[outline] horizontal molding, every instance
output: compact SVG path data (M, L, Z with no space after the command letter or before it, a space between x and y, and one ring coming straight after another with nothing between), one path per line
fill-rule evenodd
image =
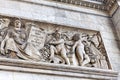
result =
M40 62L28 61L22 60L12 59L4 58L0 58L0 70L10 71L23 72L30 73L43 74L52 75L61 76L74 77L79 78L94 79L110 80L114 80L114 79L116 80L118 76L118 73L112 70L108 70L93 68L84 67L76 66L62 65L58 64L46 63Z
M111 9L117 2L116 0L53 0L53 1L65 3L70 4L81 6L92 8L100 10L109 12Z
M116 0L111 0L105 1L107 0L103 1L104 3L105 4L100 4L84 1L80 1L78 0L79 2L79 4L76 2L73 1L75 0L47 0L48 1L42 0L19 0L20 2L24 2L38 5L42 5L52 7L58 8L62 9L75 11L79 12L83 12L89 14L98 15L110 17L113 15L116 10L118 6L115 5L118 4ZM17 0L11 0L14 1L19 1ZM72 2L67 2L67 1L71 1ZM61 4L61 3L65 3L66 4ZM78 1L76 0L74 1ZM72 4L74 5L71 5Z

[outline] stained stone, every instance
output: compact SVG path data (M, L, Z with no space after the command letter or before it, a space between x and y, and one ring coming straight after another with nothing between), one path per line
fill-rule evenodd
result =
M27 79L32 80L86 80L117 80L118 76L118 72L120 72L120 67L119 63L120 59L120 39L119 32L120 34L119 21L119 14L120 10L116 0L78 0L21 0L1 0L0 3L0 71L0 79L5 80L23 79L23 80Z
M38 28L37 28L33 26L32 25L28 39L28 42L35 46L35 48L39 49L38 50L43 48L44 46L45 41L46 37L46 33Z

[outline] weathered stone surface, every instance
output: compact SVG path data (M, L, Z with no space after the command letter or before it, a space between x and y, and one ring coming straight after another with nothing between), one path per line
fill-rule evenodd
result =
M33 23L33 21L18 19L13 20L12 16L11 18L1 18L1 46L0 44L1 52L1 56L11 58L35 61L44 62L54 63L61 64L74 65L100 68L105 69L110 69L111 67L109 62L108 59L104 46L100 33L97 31L81 30L83 29L65 27L65 26L56 25L44 23L38 23L40 22Z
M92 30L99 31L103 40L104 45L111 64L112 69L118 71L120 70L119 61L120 60L119 55L120 53L119 48L119 44L120 42L116 35L117 35L118 32L118 36L119 38L119 8L118 10L114 16L113 15L113 20L115 25L112 24L111 18L105 17L109 15L108 14L104 12L99 11L85 8L83 7L79 7L70 5L66 5L59 3L55 3L55 2L40 0L42 1L36 0L31 0L29 3L29 0L28 0L21 2L13 0L3 0L1 1L0 2L0 14L4 16L17 17L19 17L25 19L36 21L51 23L59 25L62 25L66 26L79 28ZM32 3L31 5L31 1L33 1L36 3ZM59 12L63 12L63 14L59 14ZM117 26L116 29L115 31L115 26ZM57 16L56 14L57 12ZM117 14L118 16L116 16ZM60 27L62 26L58 26ZM117 34L116 32L117 30Z
M46 37L46 33L38 28L34 27L36 26L31 26L30 33L29 32L28 42L35 46L35 48L39 49L38 50L43 48L44 46L45 41Z
M8 76L9 74L8 80L10 80L14 78L16 79L20 78L19 76L21 75L21 78L25 79L26 78L32 80L36 79L36 77L41 79L42 77L43 79L44 80L45 80L49 78L50 80L59 79L57 80L64 78L62 79L68 80L72 79L79 80L77 79L90 80L99 80L97 79L104 80L117 80L117 72L111 70L99 69L95 68L95 69L84 67L79 67L63 65L57 64L54 65L47 63L48 64L44 63L39 62L41 63L31 61L30 63L29 61L17 60L11 59L1 58L0 61L2 65L0 65L0 69L4 71L2 71L1 71L0 75L2 75L2 72L3 72L3 75L7 74ZM4 80L6 78L4 77L2 78L0 78ZM11 72L9 72L9 71L13 71ZM7 73L6 71L7 71L8 71ZM19 73L20 75L18 75ZM47 77L44 77L45 76Z

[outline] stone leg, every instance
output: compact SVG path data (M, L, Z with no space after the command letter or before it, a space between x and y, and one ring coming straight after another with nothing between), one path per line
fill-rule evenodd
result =
M69 58L70 62L70 65L74 65L73 62L73 58L71 58L73 57Z
M57 53L57 51L55 47L53 46L50 47L50 52L51 56L50 54L50 59L53 60L54 58L55 53Z
M77 58L78 60L79 66L81 66L83 62L83 55L81 50L77 50L76 53Z
M90 61L90 60L89 56L85 54L84 57L85 55L85 60L83 61L81 66L83 66L89 63Z
M62 49L61 52L61 57L65 60L66 64L70 65L70 62L66 54L66 50L64 49Z

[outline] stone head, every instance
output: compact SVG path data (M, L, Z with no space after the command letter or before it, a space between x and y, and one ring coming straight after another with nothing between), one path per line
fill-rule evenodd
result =
M54 34L54 36L56 39L60 39L61 38L61 34L57 29Z
M80 34L74 34L72 38L73 41L76 41L80 40Z
M18 19L14 21L14 27L16 30L20 30L22 25L21 21Z

